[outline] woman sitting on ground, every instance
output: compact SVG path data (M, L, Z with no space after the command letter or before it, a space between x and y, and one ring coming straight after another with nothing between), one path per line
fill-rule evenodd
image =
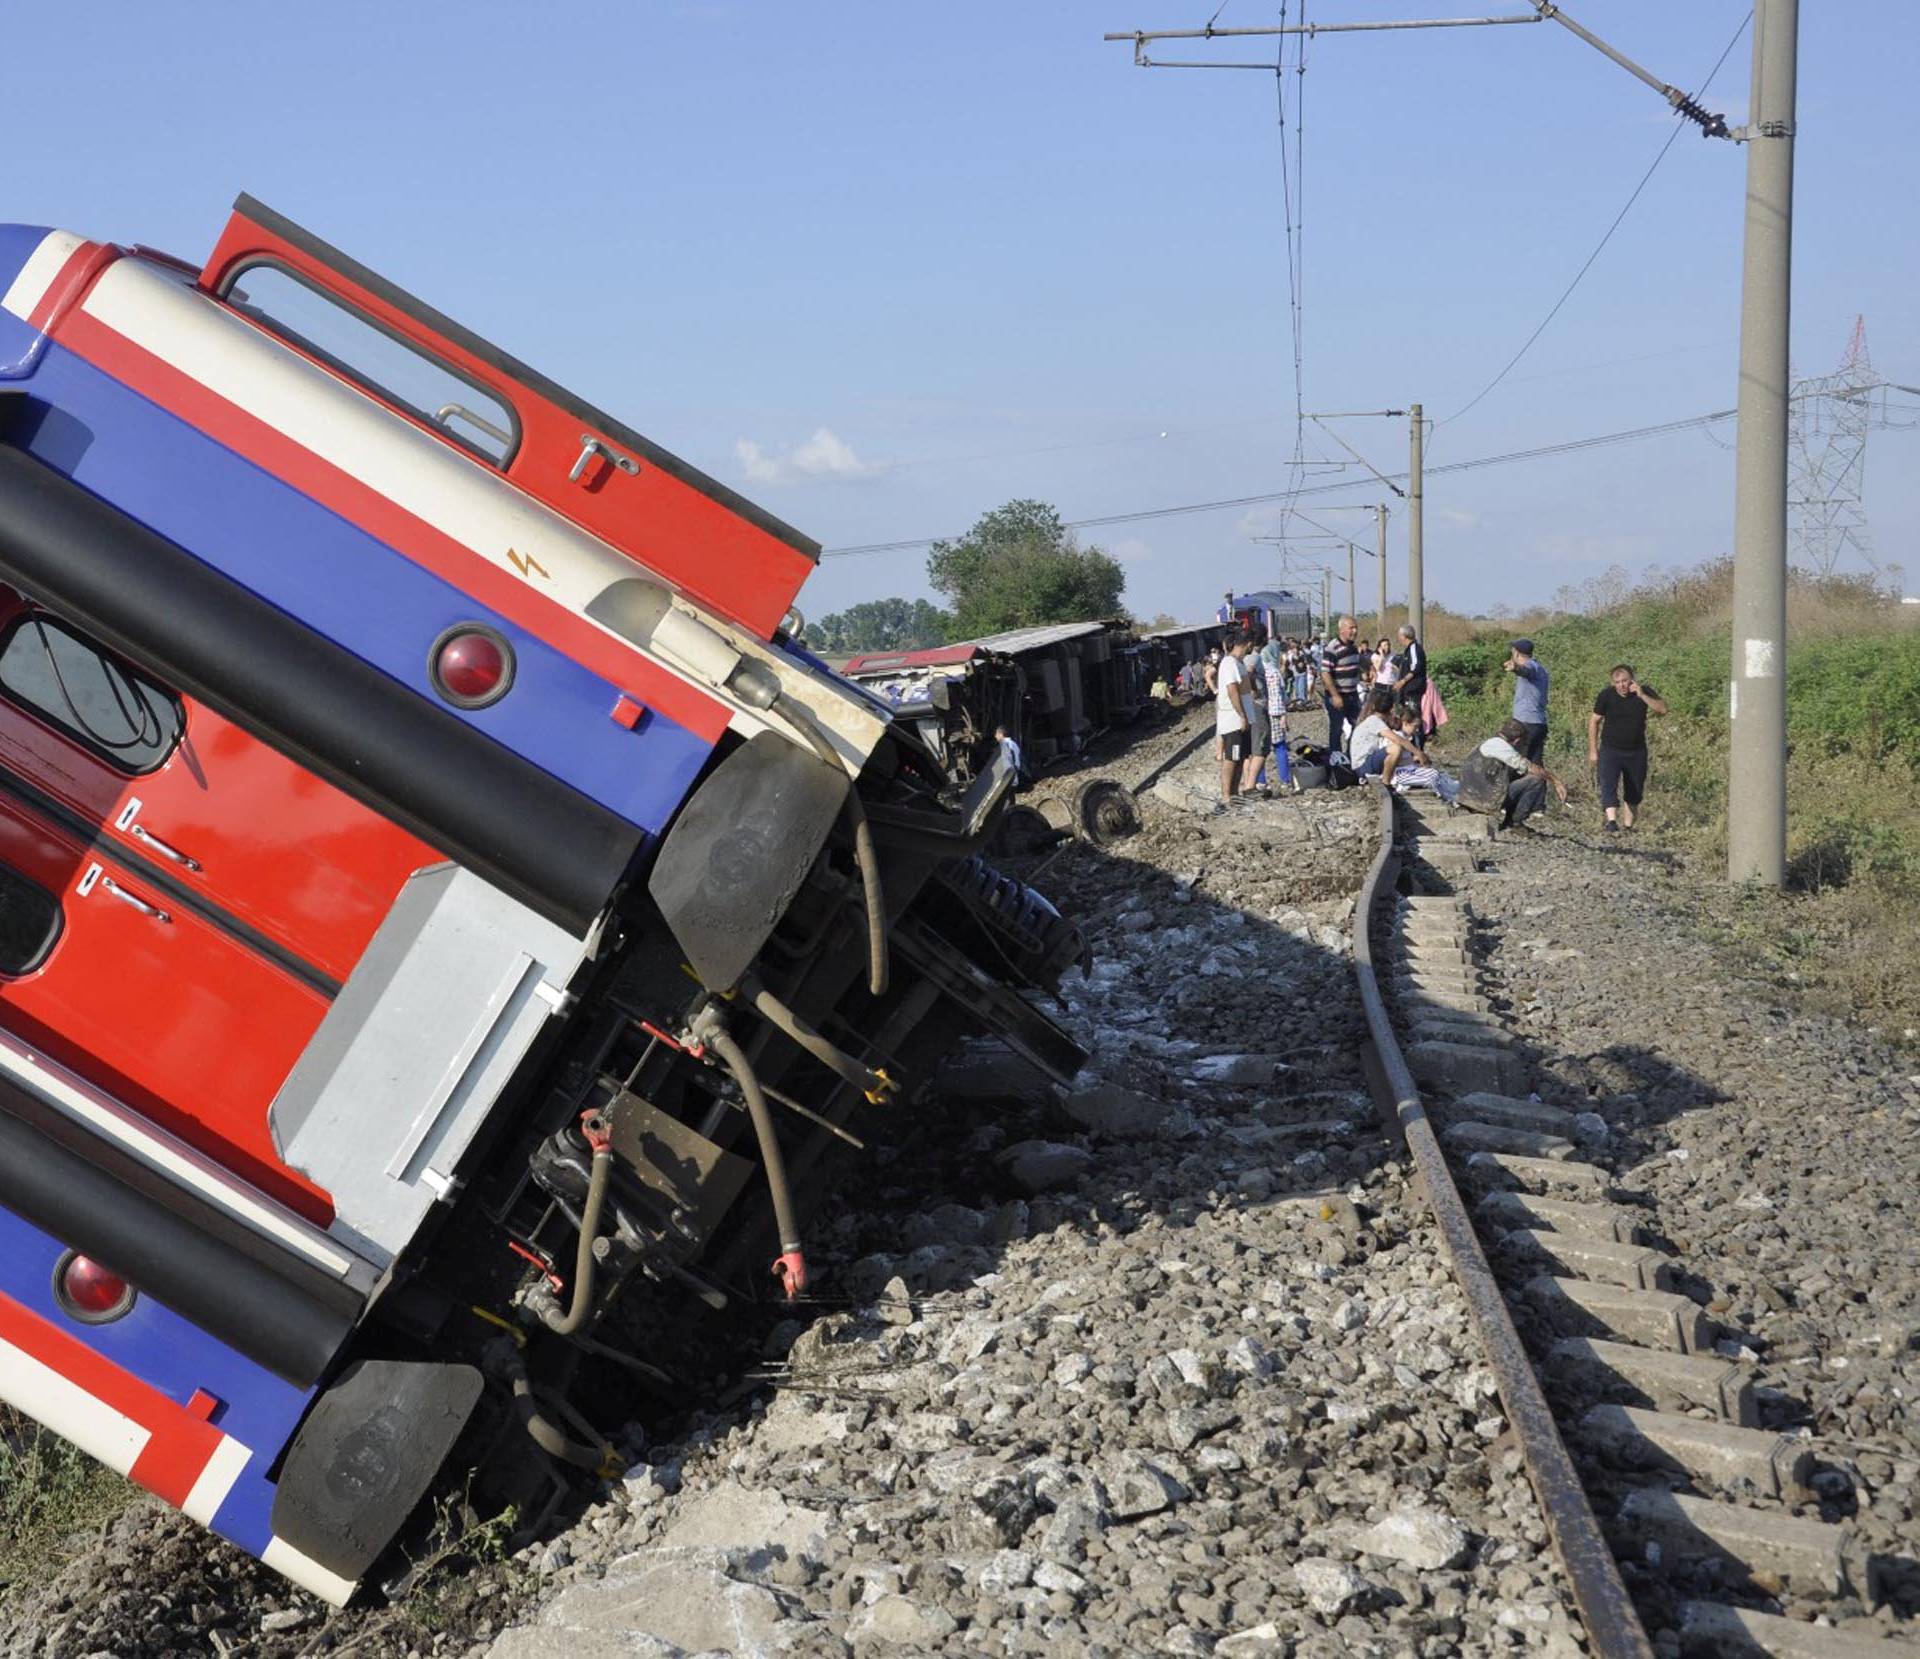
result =
M1458 793L1458 781L1430 763L1422 739L1422 717L1417 704L1403 703L1398 706L1386 737L1386 754L1381 767L1382 782L1402 793L1417 788L1429 788L1451 805Z
M1377 690L1367 698L1362 719L1353 727L1348 740L1348 756L1354 771L1360 776L1381 775L1387 758L1387 746L1392 730L1389 718L1393 705L1391 691Z

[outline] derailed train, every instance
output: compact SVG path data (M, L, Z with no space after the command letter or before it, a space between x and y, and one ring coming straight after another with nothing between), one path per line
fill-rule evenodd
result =
M970 781L995 753L994 730L1002 726L1020 742L1027 765L1036 771L1076 757L1105 731L1137 719L1150 708L1154 683L1174 684L1182 667L1222 640L1231 624L1218 622L1140 631L1124 620L1104 620L1023 628L953 645L908 652L875 652L849 658L841 672L889 702L899 722L911 724L956 782Z
M1034 1003L1084 951L1071 923L978 858L1013 780L990 760L960 793L907 721L797 646L784 626L818 549L803 536L247 196L203 266L40 227L0 227L0 1395L323 1597L345 1600L475 1424L526 1431L544 1459L604 1470L610 1452L560 1393L582 1354L658 1375L676 1331L634 1309L797 1293L806 1283L805 1218L849 1140L906 1120L931 1064L964 1033L992 1032L1062 1079L1084 1056Z

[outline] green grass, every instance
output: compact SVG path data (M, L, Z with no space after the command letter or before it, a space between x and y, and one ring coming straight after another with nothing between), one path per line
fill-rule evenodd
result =
M6 1407L0 1405L0 1603L21 1586L36 1582L65 1563L67 1540L77 1532L93 1532L136 1496L133 1486L61 1438Z
M1860 582L1798 583L1791 596L1787 667L1789 768L1789 891L1710 895L1701 921L1753 955L1758 965L1826 1007L1862 1018L1896 1039L1920 1039L1920 844L1920 630L1911 614ZM1728 567L1719 564L1638 592L1598 614L1553 617L1526 628L1552 676L1547 764L1569 784L1576 812L1600 817L1586 760L1587 716L1614 663L1626 662L1668 701L1670 714L1649 724L1648 830L1711 880L1725 858L1730 643ZM1434 652L1431 666L1453 718L1444 752L1456 759L1509 715L1512 681L1502 670L1510 629Z

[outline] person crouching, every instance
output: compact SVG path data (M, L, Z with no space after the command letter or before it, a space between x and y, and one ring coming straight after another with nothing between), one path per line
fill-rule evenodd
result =
M1524 723L1510 719L1501 726L1497 734L1483 742L1462 766L1457 800L1460 806L1491 816L1497 814L1501 828L1518 828L1543 808L1549 786L1563 805L1568 798L1565 784L1543 765L1528 761L1521 747L1530 736Z

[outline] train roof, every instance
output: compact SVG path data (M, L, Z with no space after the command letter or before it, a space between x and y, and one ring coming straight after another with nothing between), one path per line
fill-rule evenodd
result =
M967 643L980 649L1013 654L1099 633L1121 624L1116 619L1038 626L1016 629L976 639Z
M977 643L964 643L904 652L870 652L848 658L840 668L842 675L853 676L964 664L981 653Z
M1187 624L1177 624L1142 632L1142 639L1158 639L1175 637L1204 632L1221 628L1226 626L1215 619Z

